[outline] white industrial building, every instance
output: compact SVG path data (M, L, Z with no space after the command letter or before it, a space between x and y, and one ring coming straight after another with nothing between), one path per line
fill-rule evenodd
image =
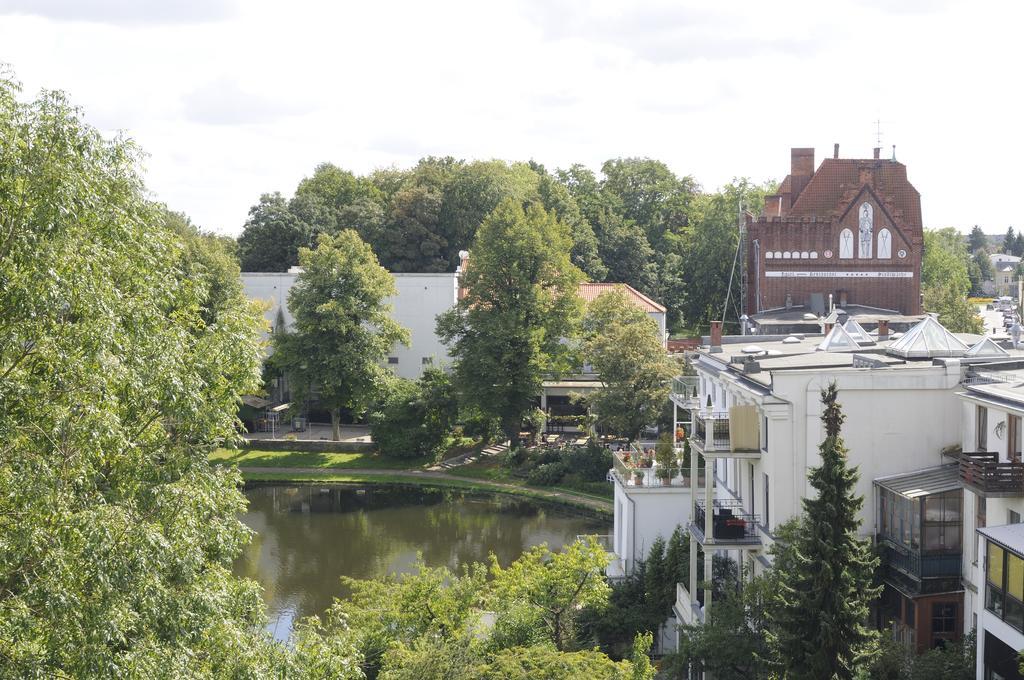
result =
M455 306L458 292L457 273L392 273L398 291L397 295L387 300L392 307L392 319L410 331L410 342L408 346L395 345L387 362L400 377L417 379L426 365L445 365L449 359L446 349L435 332L436 317ZM242 280L245 293L250 298L268 303L264 315L271 329L282 320L289 327L294 320L288 309L287 296L299 273L298 267L284 273L242 273Z

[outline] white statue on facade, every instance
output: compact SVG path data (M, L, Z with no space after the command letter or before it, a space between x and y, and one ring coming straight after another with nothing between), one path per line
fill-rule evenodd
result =
M859 222L859 258L868 258L872 257L873 226L873 209L870 203L864 202L861 207Z

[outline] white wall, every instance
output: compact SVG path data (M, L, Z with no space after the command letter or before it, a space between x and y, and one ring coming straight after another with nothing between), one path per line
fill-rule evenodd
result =
M399 294L387 300L392 306L392 318L410 331L410 346L394 346L391 356L398 358L398 365L390 364L398 376L414 379L419 377L422 371L424 357L431 358L436 366L446 364L449 360L445 347L435 333L435 320L438 315L455 306L457 299L457 281L455 273L414 273L393 275ZM290 326L294 320L287 307L287 295L298 273L242 273L243 289L248 297L268 303L264 316L271 327L276 322L278 308L283 309L286 324Z
M690 522L692 505L690 489L681 487L644 487L624 489L616 477L614 484L614 532L613 547L617 554L626 560L625 571L630 572L638 561L646 560L652 544L659 536L667 542L677 526L681 525L685 528Z

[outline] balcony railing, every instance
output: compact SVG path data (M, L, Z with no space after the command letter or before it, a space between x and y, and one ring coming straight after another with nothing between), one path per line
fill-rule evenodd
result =
M714 500L713 505L712 528L712 538L715 543L760 543L760 537L758 531L758 526L760 519L758 515L744 511L741 501L724 501ZM703 541L707 543L707 538L704 534L706 523L706 502L702 499L696 499L694 513L694 526Z
M694 431L690 441L701 448L702 452L707 453L760 454L758 423L753 421L740 431L734 431L734 427L728 411L705 411L696 411L694 421Z
M677 599L675 608L681 617L683 624L692 625L703 623L703 610L701 604L697 598L692 598L686 586L682 583L677 583Z
M690 488L690 468L672 467L667 469L656 466L650 467L638 467L629 452L613 452L613 473L624 487L634 488L683 487ZM698 475L699 484L703 486L704 474L701 470Z
M998 454L991 452L966 452L959 455L959 475L964 484L977 491L990 495L1013 496L1024 496L1024 463L1014 461L1002 462L998 460Z
M676 376L672 381L671 394L677 402L683 404L687 407L695 408L699 406L698 391L698 386L699 380L698 376Z
M953 578L961 576L962 553L948 553L922 554L919 549L908 549L880 536L879 543L881 554L882 564L888 567L897 569L902 572L917 579L928 578Z

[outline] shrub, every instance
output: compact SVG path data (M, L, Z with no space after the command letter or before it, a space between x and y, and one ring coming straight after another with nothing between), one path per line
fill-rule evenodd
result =
M439 451L449 439L457 414L457 404L454 389L449 376L439 369L427 369L417 382L397 378L388 385L385 396L370 418L373 439L383 455L395 457L416 457Z
M527 478L528 483L532 485L543 486L553 486L559 483L568 472L568 467L562 462L553 462L539 465L530 472Z
M584 481L601 481L605 479L608 471L613 466L612 455L610 451L596 443L592 441L587 446L572 448L567 457L567 463L572 472Z
M501 466L508 469L516 469L526 463L529 457L528 450L524 447L516 447L508 450L501 455L500 462Z

